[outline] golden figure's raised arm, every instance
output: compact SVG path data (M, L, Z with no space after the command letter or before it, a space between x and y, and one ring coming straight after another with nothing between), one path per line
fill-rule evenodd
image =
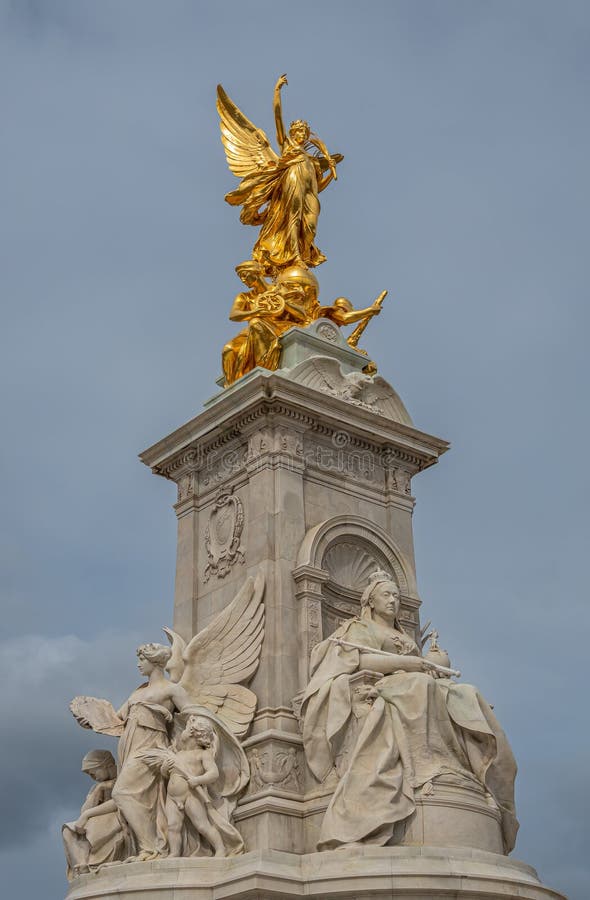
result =
M354 334L358 334L354 346L371 318L381 313L383 301L388 292L385 289L376 299L371 306L361 309L354 309L351 303L347 298L341 297L337 298L330 307L320 307L318 311L318 316L324 316L330 319L340 326L345 326L357 323L357 322L364 323L362 328L359 326L349 338L349 343Z
M282 149L287 139L287 136L284 125L282 115L281 90L283 86L288 84L287 77L285 73L278 78L274 89L273 102L273 108L275 120L277 140L279 147Z

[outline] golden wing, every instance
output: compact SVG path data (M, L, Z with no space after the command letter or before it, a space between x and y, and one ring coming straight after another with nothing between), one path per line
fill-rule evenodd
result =
M220 117L221 138L225 151L228 165L233 174L241 178L267 167L271 164L276 164L279 158L272 148L265 133L254 125L240 110L227 95L221 85L217 85L217 107Z

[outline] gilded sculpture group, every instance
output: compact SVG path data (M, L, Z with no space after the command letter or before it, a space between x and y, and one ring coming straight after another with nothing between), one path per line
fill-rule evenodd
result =
M257 366L273 370L279 367L282 333L295 326L305 327L323 316L341 326L359 323L347 341L356 349L361 334L369 320L380 313L385 291L367 308L355 310L347 298L341 297L328 306L319 306L319 283L311 270L326 260L315 244L317 224L320 210L319 195L337 175L336 167L343 157L339 154L331 154L305 121L295 119L286 132L282 117L281 90L287 81L285 74L277 80L274 92L274 113L279 156L273 150L265 133L250 122L219 85L217 107L220 115L221 135L230 171L241 179L240 186L224 198L232 205L242 207L240 222L261 228L250 259L238 265L235 270L247 289L236 296L230 314L231 321L247 323L245 329L225 345L221 354L226 387ZM368 373L375 370L374 364L368 363Z

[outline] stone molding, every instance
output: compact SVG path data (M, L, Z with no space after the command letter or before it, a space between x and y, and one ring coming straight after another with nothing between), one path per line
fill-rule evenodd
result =
M252 377L222 393L199 415L142 453L139 458L156 473L176 482L185 471L202 469L209 454L243 438L261 419L270 418L285 425L313 430L330 437L345 429L352 445L369 449L383 456L387 466L395 464L419 471L437 462L440 455L448 449L448 443L409 426L352 406L347 402L289 380L284 374L259 371Z
M343 473L347 479L347 492L384 505L391 503L403 510L412 510L415 501L409 492L412 473L398 464L393 465L391 448L382 449L356 437L344 429L327 431L323 426L302 428L291 422L285 425L282 421L261 425L258 419L256 428L250 427L222 448L212 451L196 449L181 453L166 469L167 477L177 483L178 497L174 507L179 518L201 505L225 485L229 490L245 483L253 474L264 469L283 469L305 473L308 480L341 488Z
M66 900L142 900L153 896L154 900L266 900L270 897L286 900L332 898L364 900L421 900L425 898L452 897L456 900L514 900L565 900L563 895L542 884L533 868L521 862L489 852L448 847L367 847L300 855L274 850L249 852L239 857L220 859L195 858L158 860L147 863L135 862L104 867L98 874L79 876L71 887Z

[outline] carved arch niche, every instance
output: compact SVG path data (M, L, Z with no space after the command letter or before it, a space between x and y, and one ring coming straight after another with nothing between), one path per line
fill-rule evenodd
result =
M391 572L400 589L401 597L400 619L407 632L416 639L419 631L419 600L415 592L414 581L410 567L387 533L369 521L360 517L340 516L326 520L308 531L300 548L297 565L293 572L300 612L300 633L302 648L300 663L302 684L307 684L309 673L309 656L314 646L329 636L343 621L360 613L360 598L372 572L379 568Z

